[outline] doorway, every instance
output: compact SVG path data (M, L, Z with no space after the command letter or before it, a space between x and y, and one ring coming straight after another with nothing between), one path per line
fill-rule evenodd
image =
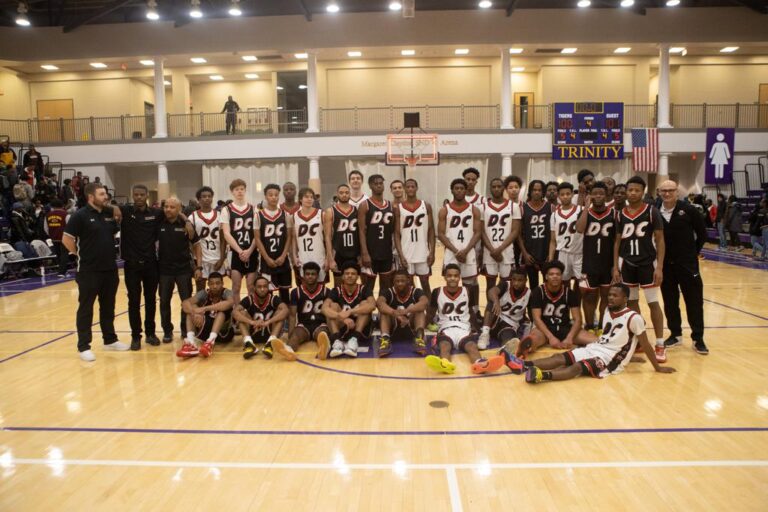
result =
M278 133L302 133L306 131L307 127L307 72L303 71L277 72L277 118L278 124L277 129Z
M36 104L37 108L38 138L39 142L63 142L75 140L73 99L58 99L56 100L37 100Z
M530 92L526 92L518 93L514 93L515 117L515 126L522 129L535 128L534 109L533 111L534 99L534 93Z
M155 122L154 115L155 111L153 103L144 102L144 111L146 131L146 138L150 138L154 137L155 133Z
M759 85L758 116L759 120L758 127L761 128L768 128L768 83L764 83Z

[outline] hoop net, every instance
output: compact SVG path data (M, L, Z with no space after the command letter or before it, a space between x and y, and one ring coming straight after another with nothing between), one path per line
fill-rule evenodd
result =
M435 165L439 164L439 155L437 142L439 137L435 134L392 134L387 136L386 165L406 165L410 167L421 165Z

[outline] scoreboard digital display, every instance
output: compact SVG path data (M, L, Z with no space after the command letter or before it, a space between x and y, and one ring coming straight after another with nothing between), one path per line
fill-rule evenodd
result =
M553 160L577 160L604 159L611 160L624 158L623 103L584 102L580 103L555 103L553 138Z

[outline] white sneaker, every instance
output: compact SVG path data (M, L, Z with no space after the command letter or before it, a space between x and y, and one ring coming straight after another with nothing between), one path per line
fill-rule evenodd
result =
M335 340L333 344L330 352L328 357L335 358L340 357L344 352L345 348L344 343L339 340Z
M117 341L115 342L110 344L104 345L104 346L103 350L108 351L127 351L131 348L127 344Z
M356 337L352 337L344 346L344 354L350 357L357 357L358 345L358 341Z
M477 345L479 350L485 350L488 348L490 340L490 332L488 331L482 331L478 339Z
M79 355L80 359L86 362L93 362L97 359L92 351L93 350L87 350L79 353Z

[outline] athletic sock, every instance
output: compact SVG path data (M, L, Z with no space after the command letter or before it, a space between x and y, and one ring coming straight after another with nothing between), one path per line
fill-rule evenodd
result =
M243 340L245 344L246 343L253 343L252 337L250 335L246 335Z
M490 331L490 327L488 326L483 326L481 330L481 331L483 334L491 332Z
M664 339L662 338L657 338L656 341L656 346L664 346Z
M542 371L542 380L552 380L552 372L550 371Z
M215 343L215 341L218 335L217 333L211 333L207 341L213 343Z
M195 340L195 335L194 331L189 331L187 332L186 341L189 343L194 344Z

